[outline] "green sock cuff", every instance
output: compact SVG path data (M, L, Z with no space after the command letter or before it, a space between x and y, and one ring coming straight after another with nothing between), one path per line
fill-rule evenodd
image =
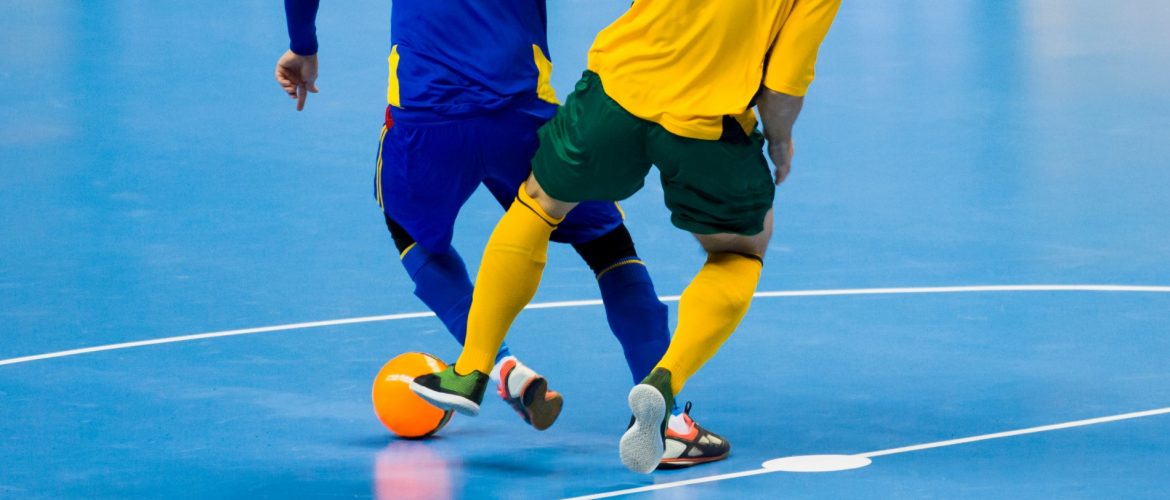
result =
M665 433L666 424L674 405L674 395L672 389L671 379L672 375L668 369L656 367L651 372L641 383L653 386L664 396L666 412L662 426L662 431Z

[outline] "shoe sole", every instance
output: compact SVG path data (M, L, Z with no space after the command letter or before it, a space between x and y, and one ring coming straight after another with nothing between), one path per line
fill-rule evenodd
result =
M685 458L663 459L660 462L658 468L663 470L680 469L725 459L729 456L729 452L724 454L712 457Z
M545 430L552 426L559 416L563 406L563 398L558 394L551 399L547 399L547 381L542 377L536 377L524 390L521 402L528 412L531 425L538 430Z
M619 450L622 463L630 470L641 473L649 473L659 466L664 450L664 440L661 427L666 411L664 397L655 387L645 384L639 384L632 389L628 396L628 403L634 418L634 423L621 438Z
M432 405L444 410L453 410L461 414L471 416L476 416L479 414L480 406L466 398L455 394L445 393L436 391L412 381L409 385L410 389L417 395Z

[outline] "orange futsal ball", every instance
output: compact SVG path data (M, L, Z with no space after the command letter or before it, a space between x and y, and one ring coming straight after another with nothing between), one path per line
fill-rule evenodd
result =
M372 398L375 412L381 422L395 435L406 438L422 438L432 435L444 426L451 418L454 412L442 410L433 406L413 393L409 387L410 382L417 376L444 370L447 366L443 361L429 354L416 352L408 352L395 357L383 366L375 379L372 390Z

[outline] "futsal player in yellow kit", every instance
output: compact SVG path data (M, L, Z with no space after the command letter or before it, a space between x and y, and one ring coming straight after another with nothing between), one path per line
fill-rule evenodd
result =
M650 374L627 397L635 420L620 441L621 461L637 472L652 472L663 452L664 432L674 397L689 379L720 347L745 315L757 285L771 232L774 189L788 174L793 153L792 128L813 77L818 49L836 14L840 0L769 0L712 2L708 0L636 0L629 11L597 35L589 54L588 69L555 117L540 129L540 146L532 162L533 171L489 239L476 281L463 353L447 371L416 378L411 389L438 407L466 411L477 408L497 351L513 320L534 295L544 266L550 234L577 203L592 200L623 200L640 189L652 165L657 166L673 225L693 234L707 253L707 260L680 298L678 325L668 350ZM764 157L765 142L776 169L773 176ZM764 132L756 131L755 105L759 110Z

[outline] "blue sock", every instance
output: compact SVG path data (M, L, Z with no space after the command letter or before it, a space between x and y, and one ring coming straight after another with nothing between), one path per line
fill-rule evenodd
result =
M633 256L620 259L598 274L598 281L610 327L622 346L634 383L640 383L650 372L665 353L670 341L667 319L667 307L658 299L652 282L645 266L637 257Z
M473 289L465 263L453 247L446 254L433 253L415 244L408 248L402 256L402 263L415 285L414 294L436 314L456 340L462 345L466 336L467 317L469 312ZM506 344L501 346L496 361L511 354Z

